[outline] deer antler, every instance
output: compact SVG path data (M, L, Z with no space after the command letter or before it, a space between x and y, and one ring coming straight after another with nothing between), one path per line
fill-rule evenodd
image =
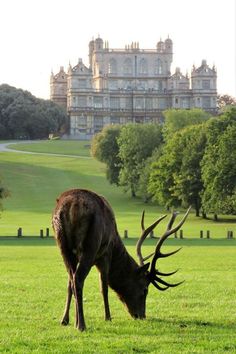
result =
M151 263L151 268L148 276L151 283L158 289L162 291L166 290L170 287L174 287L179 285L184 282L180 282L175 284L170 284L166 282L158 276L169 276L175 274L177 270L173 272L169 273L163 273L159 272L156 268L156 263L158 259L170 256L178 252L181 248L171 252L165 254L161 253L161 247L165 240L172 234L178 231L185 221L190 211L191 207L190 206L182 219L176 227L172 229L173 224L179 212L173 212L173 213L168 224L165 233L161 237L156 245L155 252L148 256L143 259L141 252L141 247L148 234L155 228L160 221L166 217L166 215L161 217L149 227L145 230L144 223L144 213L143 211L141 222L142 230L142 234L137 244L137 254L141 265L143 265L145 260L149 259L153 254L154 256ZM158 283L163 285L166 287L161 287Z
M151 257L154 253L153 253L148 256L144 258L142 255L141 251L141 247L147 236L151 233L161 220L165 218L168 215L163 215L150 226L146 229L145 230L144 221L145 211L143 211L141 221L142 234L136 246L136 252L139 260L140 266L144 265L145 260L146 260Z

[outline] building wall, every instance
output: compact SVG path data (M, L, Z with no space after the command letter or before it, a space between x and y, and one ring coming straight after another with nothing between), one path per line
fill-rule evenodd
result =
M129 122L160 122L162 118L162 111L171 108L191 109L195 106L212 112L216 112L217 78L215 67L210 68L204 59L199 68L192 67L191 78L182 74L179 68L171 76L171 66L173 58L173 45L170 37L164 41L159 41L154 49L140 49L137 42L131 44L122 49L110 49L108 43L99 38L89 43L89 67L86 67L80 58L77 65L73 67L70 65L66 74L62 67L57 75L51 75L51 100L66 106L70 119L70 136L90 136L99 131L107 124L125 124Z

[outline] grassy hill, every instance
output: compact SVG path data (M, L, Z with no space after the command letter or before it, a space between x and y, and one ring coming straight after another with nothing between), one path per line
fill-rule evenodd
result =
M127 228L130 236L138 236L140 232L140 220L142 209L146 209L146 224L150 223L161 214L166 213L164 209L152 204L144 204L139 198L133 199L120 188L110 185L105 178L105 166L92 158L89 149L89 143L72 141L44 141L31 144L14 144L11 148L29 151L35 151L37 154L27 154L11 152L0 152L0 171L1 177L11 192L11 197L3 201L4 207L0 222L0 235L15 235L18 228L22 226L24 235L38 235L40 229L45 229L51 225L51 213L54 207L57 196L65 190L73 188L85 188L93 190L107 198L114 209L121 236ZM225 217L217 223L213 221L195 217L193 212L185 223L183 230L186 237L199 237L200 230L204 230L204 238L206 234L209 229L213 238L225 237L228 230L235 231L236 219L232 217ZM164 230L165 222L163 221L156 232L157 235ZM72 155L74 156L59 156L54 154ZM43 155L48 152L53 155Z

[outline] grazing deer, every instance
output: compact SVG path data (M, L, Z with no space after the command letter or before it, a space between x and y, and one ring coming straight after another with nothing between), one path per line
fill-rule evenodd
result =
M170 287L174 287L182 283L170 284L163 280L160 276L168 276L177 272L161 273L155 268L158 258L166 257L176 253L180 249L166 254L161 253L161 246L168 236L176 232L185 223L190 207L180 222L174 229L171 228L178 213L173 213L165 232L158 242L154 253L144 258L141 252L141 246L148 235L166 215L162 216L145 230L144 223L144 211L141 219L142 234L137 244L137 254L140 265L131 257L124 246L118 233L115 218L112 209L106 200L92 191L81 189L74 189L62 193L58 199L52 221L56 239L69 275L67 300L63 317L61 323L66 326L69 322L69 311L72 295L75 297L76 311L76 327L82 331L86 329L83 310L83 290L84 282L92 266L96 265L100 273L101 287L104 303L106 320L111 320L108 298L108 285L116 292L121 300L126 306L132 317L141 319L145 318L146 298L150 282L159 290L165 290ZM153 255L152 263L143 263Z

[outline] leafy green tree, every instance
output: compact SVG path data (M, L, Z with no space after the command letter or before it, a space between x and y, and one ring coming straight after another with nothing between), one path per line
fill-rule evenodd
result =
M215 119L210 120L207 126L207 145L202 163L202 176L204 187L202 195L202 201L204 208L208 213L213 212L216 220L218 214L236 213L235 205L236 203L236 152L236 108L232 108L223 115Z
M149 192L153 194L155 200L168 208L172 206L187 205L193 205L196 211L196 215L199 216L201 205L201 200L200 195L203 186L201 178L200 165L204 152L206 140L205 133L204 124L189 126L184 129L178 131L167 141L162 150L162 153L158 160L152 164L148 188Z
M167 110L163 112L165 120L163 130L163 134L166 142L176 131L177 131L182 129L187 126L199 124L204 122L210 118L210 114L200 109L196 108L190 110L182 109L173 109Z
M143 169L147 158L151 156L154 150L159 147L162 143L162 137L161 126L156 124L128 124L123 127L120 134L118 140L119 152L119 156L121 160L121 168L119 177L119 181L120 185L124 186L126 191L130 190L133 197L137 194L140 178L143 173Z
M121 132L122 126L118 125L112 125L106 127L99 133L94 136L92 141L91 148L91 153L93 157L106 164L106 176L108 180L111 184L113 183L118 185L119 181L119 174L121 165L121 161L119 155L119 148L117 140Z
M154 195L150 192L148 188L150 176L152 170L151 165L152 167L153 162L157 161L160 156L161 152L161 145L160 147L154 150L151 156L146 159L142 168L142 172L139 179L137 193L143 200L146 203L152 199Z
M35 97L29 92L6 85L0 85L0 137L4 139L15 138L28 138L32 139L39 138L46 138L51 133L64 133L66 128L67 120L67 116L65 110L51 101L39 99Z

